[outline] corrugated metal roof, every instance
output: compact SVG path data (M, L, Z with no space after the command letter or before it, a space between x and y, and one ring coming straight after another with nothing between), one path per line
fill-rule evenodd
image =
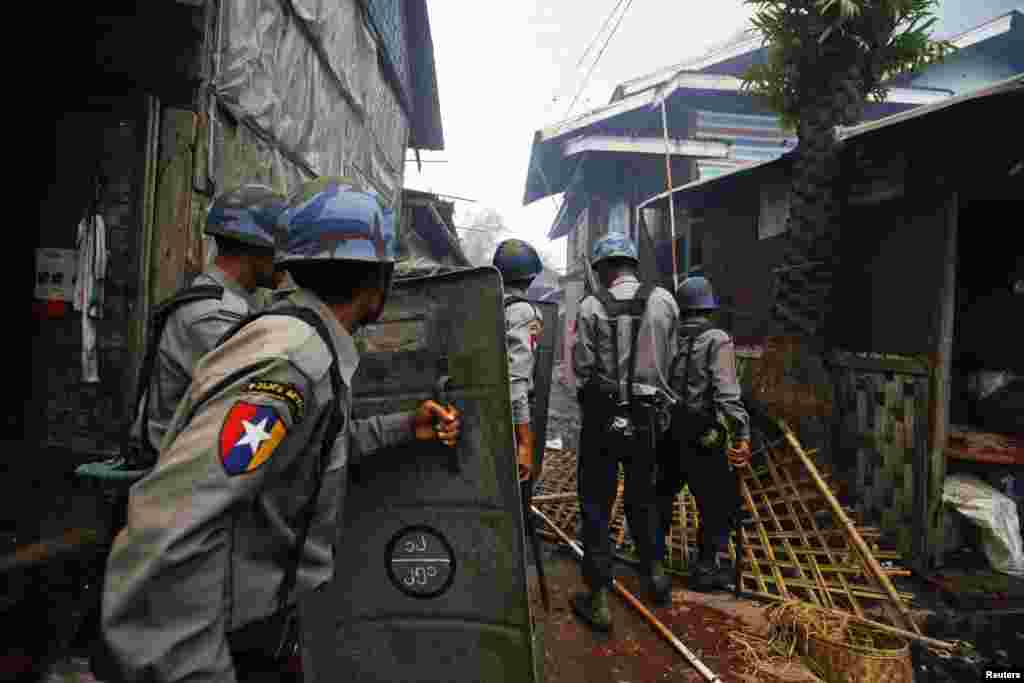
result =
M917 119L965 102L992 96L1021 91L1024 86L1024 74L1020 74L983 88L958 95L938 103L923 106L874 121L868 122L850 127L837 127L837 136L839 140L846 140Z
M550 195L564 192L570 178L561 143L571 136L612 129L624 129L645 137L660 137L662 129L660 111L653 107L660 95L658 90L649 90L537 131L532 144L524 194L524 205ZM730 76L713 76L699 74L693 76L693 81L680 81L669 105L670 126L675 126L679 116L686 116L694 109L709 110L718 107L737 113L766 114L766 109L749 93L741 91L738 79ZM913 105L899 103L900 98L925 101L921 97L934 96L934 91L905 88L896 93L888 103L870 105L877 112ZM754 152L753 157L764 158Z
M663 84L681 71L701 71L717 64L747 53L754 52L762 47L763 38L756 29L747 29L734 39L712 48L700 57L693 58L622 83L613 91L612 102Z
M965 102L991 97L1024 92L1024 73L978 90L952 97L945 101L921 107L849 128L838 128L837 133L838 139L845 141L920 119ZM661 203L670 195L699 191L722 190L724 184L756 171L760 173L769 167L781 167L791 162L793 154L789 152L773 160L757 163L712 177L699 179L649 198L639 205L640 208Z

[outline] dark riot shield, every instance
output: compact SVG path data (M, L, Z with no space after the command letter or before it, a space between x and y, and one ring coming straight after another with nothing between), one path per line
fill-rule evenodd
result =
M551 302L530 301L543 315L543 329L535 354L534 377L534 394L531 425L535 440L534 462L536 472L541 472L547 439L548 414L555 350L559 342L558 317L558 304Z
M498 271L489 267L396 282L381 320L360 334L361 362L353 381L355 418L414 409L425 398L453 404L462 412L462 435L455 450L438 443L405 445L369 455L357 466L357 481L349 481L335 554L334 582L303 605L303 643L307 653L306 680L318 682L537 682L526 577L524 526L514 450L501 283ZM448 377L444 392L437 391Z

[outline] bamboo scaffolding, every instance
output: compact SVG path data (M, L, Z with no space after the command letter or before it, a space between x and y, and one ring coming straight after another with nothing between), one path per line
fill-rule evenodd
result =
M786 427L781 438L764 446L765 465L741 470L741 492L747 517L737 530L744 535L743 556L736 559L736 544L731 541L727 553L730 560L741 562L741 590L752 596L775 601L796 599L866 620L866 607L881 605L902 635L920 633L905 604L915 597L907 592L894 590L890 577L911 575L900 563L900 554L877 545L882 535L878 528L854 525L855 512L840 505L829 487L830 475L821 473ZM549 452L534 502L563 531L573 538L578 532L580 511L576 490L576 457L572 451ZM701 518L695 501L686 489L678 495L667 545L667 569L678 570L687 566L697 540ZM613 512L610 536L620 558L636 555L622 510L622 479ZM542 536L557 542L560 535L543 531ZM895 564L883 568L880 559Z
M890 579L883 570L862 537L829 488L821 478L816 468L786 423L781 420L776 420L792 450L799 456L807 470L815 480L821 493L825 498L832 510L835 517L848 533L848 537L861 556L862 560L875 580L883 589L906 622L916 634L921 635L920 628L910 614L906 605L899 597Z

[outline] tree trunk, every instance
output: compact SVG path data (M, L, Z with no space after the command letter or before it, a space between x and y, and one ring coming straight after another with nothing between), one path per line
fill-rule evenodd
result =
M786 257L786 269L778 277L776 317L792 329L813 336L820 334L829 311L831 280L838 264L839 252L837 247L840 231L840 212L836 195L839 172L838 150L834 133L835 125L856 123L861 118L864 104L863 81L858 67L835 68L837 60L823 60L816 67L823 76L814 92L806 94L798 128L799 141L792 183L792 199L789 220L789 246Z

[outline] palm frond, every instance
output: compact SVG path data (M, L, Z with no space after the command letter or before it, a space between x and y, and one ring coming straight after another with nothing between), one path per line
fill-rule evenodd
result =
M887 91L883 84L897 74L914 71L945 57L953 46L932 40L931 33L938 20L934 13L939 0L743 0L756 8L751 22L760 33L770 51L765 63L749 70L744 76L744 89L758 97L789 124L798 123L802 112L815 110L816 103L829 98L828 89L835 86L835 74L851 74L841 86L852 97L884 99Z
M839 17L843 22L857 17L862 11L861 3L855 0L818 0L817 5L818 10L824 15L828 13L835 6L838 10Z

